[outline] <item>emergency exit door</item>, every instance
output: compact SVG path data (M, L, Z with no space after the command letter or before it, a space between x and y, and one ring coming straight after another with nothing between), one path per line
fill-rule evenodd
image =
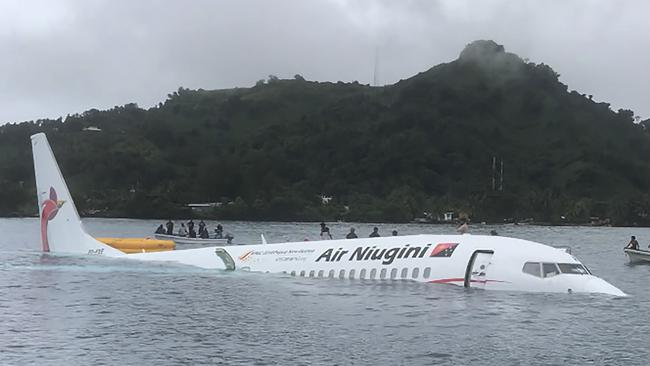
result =
M464 282L464 286L467 288L471 287L474 288L484 288L487 280L487 274L491 259L494 253L492 250L477 250L472 255L467 266Z

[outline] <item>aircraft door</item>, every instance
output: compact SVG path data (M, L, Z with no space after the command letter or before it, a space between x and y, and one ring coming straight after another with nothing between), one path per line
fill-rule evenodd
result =
M225 249L221 248L216 248L215 250L215 254L222 260L226 271L234 271L235 269L235 263L233 259L230 255Z
M467 266L464 281L464 286L468 288L470 287L477 288L484 288L486 283L488 268L494 252L490 250L477 250L472 255Z

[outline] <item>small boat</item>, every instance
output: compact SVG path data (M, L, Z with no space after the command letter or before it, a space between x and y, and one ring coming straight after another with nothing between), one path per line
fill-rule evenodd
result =
M171 240L177 244L189 244L212 245L223 245L232 244L233 237L231 236L220 238L193 238L176 235L158 234L154 234L155 238L161 240Z
M628 257L630 263L649 262L650 262L650 251L643 250L639 250L627 248L624 251Z

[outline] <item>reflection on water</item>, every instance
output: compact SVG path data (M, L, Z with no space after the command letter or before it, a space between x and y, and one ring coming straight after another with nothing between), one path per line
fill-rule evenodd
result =
M540 294L471 290L445 285L433 285L405 282L381 282L313 279L240 272L229 273L188 267L101 258L45 255L39 252L38 223L36 219L0 219L0 364L261 364L410 364L463 364L494 365L547 364L646 365L648 356L643 343L650 329L643 319L650 309L650 295L646 292L650 266L627 266L622 249L630 235L636 235L643 247L650 243L650 229L513 226L471 226L472 233L486 234L493 229L504 235L539 241L558 246L566 246L594 272L632 296L625 298L576 294ZM224 227L241 243L259 243L262 232L270 243L319 237L319 223L268 223L224 222ZM157 221L85 219L88 230L95 236L147 236L161 222ZM454 233L451 226L381 225L380 232L386 234L395 229L402 234L431 233ZM369 234L374 225L329 223L334 237L343 237L353 225L361 236Z

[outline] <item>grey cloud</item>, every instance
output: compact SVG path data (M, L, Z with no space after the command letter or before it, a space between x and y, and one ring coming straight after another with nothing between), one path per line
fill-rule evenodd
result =
M209 89L248 86L270 74L286 77L299 73L311 80L371 82L375 52L379 55L379 81L383 84L391 83L455 58L465 45L474 39L493 39L520 56L551 65L569 87L594 96L598 100L611 102L614 108L630 108L643 117L650 115L644 92L650 80L645 68L650 58L646 45L649 32L644 18L650 7L641 1L446 1L365 1L341 0L319 1L279 1L257 0L235 1L92 1L71 0L67 1L8 1L0 3L0 99L0 123L59 116L95 108L101 109L132 102L147 107L164 100L166 95L180 86Z

